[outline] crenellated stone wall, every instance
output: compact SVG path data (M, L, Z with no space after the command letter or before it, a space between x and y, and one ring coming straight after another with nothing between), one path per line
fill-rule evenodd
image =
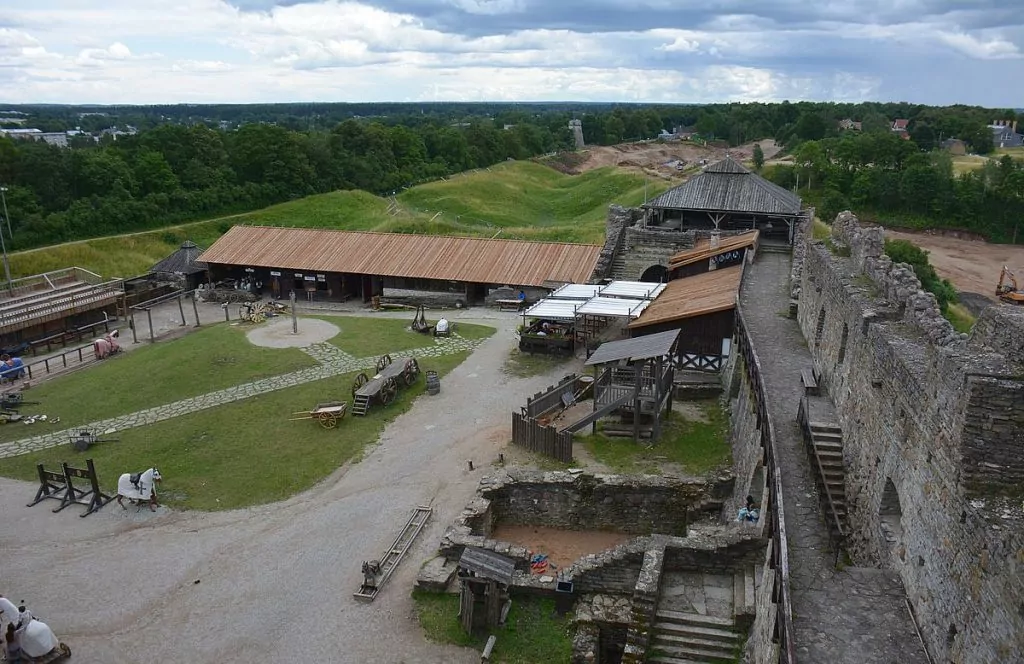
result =
M1019 655L1024 627L1024 518L1020 499L1024 489L1024 385L1021 367L1024 317L995 306L980 320L971 338L957 333L942 316L933 295L923 291L911 268L884 257L883 229L863 226L847 211L836 219L830 244L807 238L799 292L798 320L828 395L834 403L843 432L852 552L858 563L887 565L900 573L932 658L945 663L1006 662Z

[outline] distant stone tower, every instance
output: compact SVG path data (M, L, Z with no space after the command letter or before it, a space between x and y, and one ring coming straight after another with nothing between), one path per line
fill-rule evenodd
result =
M571 119L568 126L571 131L572 131L576 149L580 149L585 146L582 128L582 122L578 119Z

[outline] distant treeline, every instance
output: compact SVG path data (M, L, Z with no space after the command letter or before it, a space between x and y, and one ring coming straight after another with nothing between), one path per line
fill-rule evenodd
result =
M0 111L25 112L26 125L53 132L80 126L84 132L131 124L140 130L135 136L104 136L98 143L87 137L75 137L68 150L37 142L0 138L0 183L8 188L6 195L14 236L8 247L21 249L59 242L157 227L170 223L247 210L328 190L356 188L384 195L417 183L511 159L522 159L574 147L568 120L580 118L587 144L607 144L654 138L664 130L689 127L705 138L732 144L773 137L791 149L805 142L826 151L829 138L839 136L838 120L861 121L863 140L895 141L889 127L892 118L909 118L911 141L899 141L902 151L931 150L941 137L956 135L968 141L976 152L992 151L991 134L985 125L993 119L1014 119L1013 112L969 107L932 108L905 104L782 104L671 105L553 104L346 104L192 105L129 107L5 106ZM865 167L848 168L844 181L824 157L802 166L815 189L824 186L855 201L854 176ZM909 197L900 194L899 205L910 204L921 214L921 196ZM932 157L892 166L902 182L903 164L932 163ZM889 209L871 199L870 203L880 212ZM955 209L930 207L928 214ZM886 171L878 164L868 170Z
M889 225L922 228L944 228L969 230L997 242L1024 242L1024 228L1019 227L1024 217L1024 162L1009 157L991 158L978 168L957 174L952 157L945 151L924 152L912 141L902 140L892 133L849 135L802 143L793 151L794 166L768 166L763 173L782 187L793 188L799 184L804 198L818 203L819 216L830 223L843 209L852 209L864 220L880 220Z

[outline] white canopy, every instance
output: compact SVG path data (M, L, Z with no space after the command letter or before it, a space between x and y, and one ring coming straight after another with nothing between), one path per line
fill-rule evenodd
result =
M649 299L645 300L598 296L593 298L577 309L576 314L581 315L588 315L629 318L637 318L650 303Z
M559 299L545 298L532 306L524 312L524 316L530 318L539 318L564 321L573 321L576 317L576 310L583 305L587 303L587 299Z
M587 300L597 295L602 287L600 285L582 284L565 284L550 294L549 298L562 299L572 299Z
M613 281L607 285L602 287L599 294L603 297L614 297L644 299L655 299L665 288L667 284L661 283L657 283L633 281Z

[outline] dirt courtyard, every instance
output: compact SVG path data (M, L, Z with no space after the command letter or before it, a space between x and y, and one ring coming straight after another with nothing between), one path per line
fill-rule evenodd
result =
M705 160L712 163L730 155L743 162L752 159L754 143L760 143L766 159L773 157L782 149L771 138L730 148L703 147L697 144L683 141L621 144L613 146L589 146L583 149L585 160L574 168L578 172L613 166L674 181L683 179L687 173L676 166L678 161L686 168Z
M928 258L941 278L948 279L958 291L980 294L995 302L994 293L1002 266L1006 266L1020 277L1024 277L1024 246L992 244L981 240L965 239L934 233L909 233L886 230L887 239L907 239L930 253Z
M587 554L598 553L629 541L633 536L618 533L595 531L574 531L538 526L519 526L499 524L491 533L489 538L526 546L534 554L547 554L549 563L554 563L556 569L549 568L545 573L553 575L559 570L570 565Z

